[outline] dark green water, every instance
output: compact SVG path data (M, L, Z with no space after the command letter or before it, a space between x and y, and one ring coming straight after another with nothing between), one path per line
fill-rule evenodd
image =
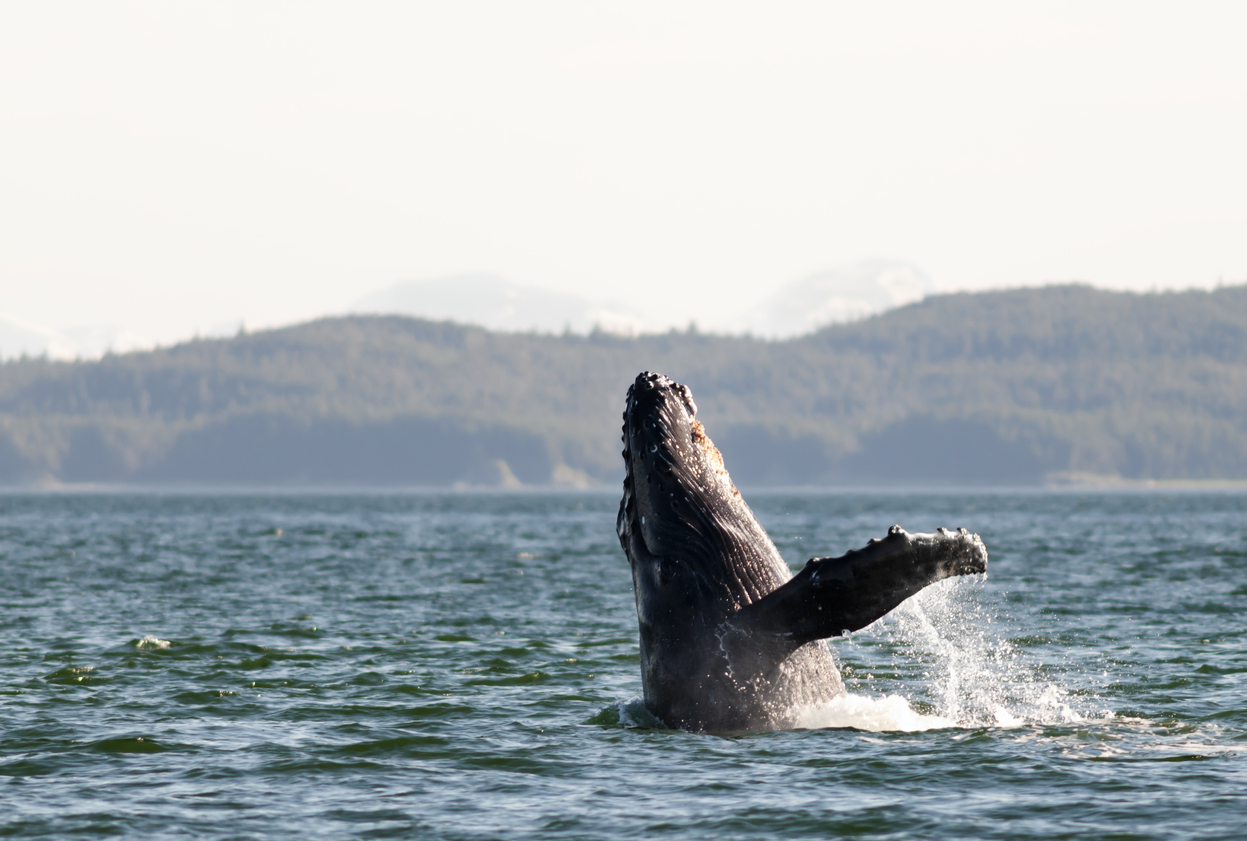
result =
M13 836L554 838L1240 838L1247 832L1247 494L1002 494L752 495L749 500L791 564L858 546L896 522L913 531L963 525L982 533L992 557L989 577L938 585L849 640L834 643L851 695L841 703L808 713L812 729L727 739L663 729L640 706L635 614L627 565L612 531L617 497L597 494L171 495L3 495L0 501L0 833Z

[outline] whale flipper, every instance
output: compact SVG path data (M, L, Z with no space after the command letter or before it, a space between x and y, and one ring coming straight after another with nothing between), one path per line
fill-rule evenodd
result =
M728 639L740 641L750 640L774 653L785 646L794 650L807 642L863 629L930 584L948 577L985 572L988 552L979 536L961 528L954 532L943 528L932 534L911 534L894 525L884 539L874 539L864 548L850 551L841 557L813 558L788 582L734 614L727 622Z

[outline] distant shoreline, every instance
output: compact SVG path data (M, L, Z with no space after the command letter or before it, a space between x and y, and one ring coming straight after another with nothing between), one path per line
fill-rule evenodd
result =
M343 495L453 495L457 496L549 494L618 496L619 488L614 484L601 484L585 487L550 484L510 486L327 485L223 485L186 483L169 485L47 482L27 485L0 485L0 497L48 494L219 495L288 495L292 496ZM1151 480L1089 475L1079 481L1063 480L1034 485L860 485L760 486L742 485L741 489L748 496L786 495L831 496L850 494L892 495L913 494L956 495L1039 494L1094 491L1103 492L1247 492L1247 479L1223 480Z
M1247 479L1130 479L1117 476L1086 473L1062 473L1045 477L1044 487L1051 489L1112 489L1135 490L1247 490Z

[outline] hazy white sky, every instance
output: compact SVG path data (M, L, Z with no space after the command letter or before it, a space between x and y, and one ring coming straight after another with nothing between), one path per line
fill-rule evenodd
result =
M546 288L668 309L673 323L713 324L807 273L870 258L905 260L922 267L941 289L972 289L1080 279L1115 288L1188 287L1247 281L1247 3L1177 3L605 3L23 2L0 2L0 312L53 327L109 321L166 341L242 318L251 326L285 323L343 309L366 292L406 279L480 270Z

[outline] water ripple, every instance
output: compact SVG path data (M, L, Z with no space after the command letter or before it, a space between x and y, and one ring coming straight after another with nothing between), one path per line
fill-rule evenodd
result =
M760 494L749 498L790 564L863 544L897 521L914 531L965 525L981 532L992 554L990 575L933 586L873 626L833 645L851 694L808 715L804 731L720 737L669 730L641 704L635 613L629 572L612 531L616 497L602 494L9 494L0 496L0 774L8 795L0 832L29 837L84 835L231 837L632 838L637 837L1238 838L1247 782L1247 586L1247 497L1241 494Z

